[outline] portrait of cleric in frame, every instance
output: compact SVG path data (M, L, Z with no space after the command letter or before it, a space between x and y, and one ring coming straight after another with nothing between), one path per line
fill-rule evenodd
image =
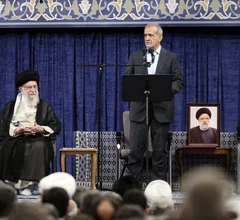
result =
M189 103L188 106L188 143L189 145L193 145L197 144L206 145L219 146L220 142L220 105L218 104L201 104Z

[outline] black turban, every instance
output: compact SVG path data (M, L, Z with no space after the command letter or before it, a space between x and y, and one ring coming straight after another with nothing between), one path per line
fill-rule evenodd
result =
M196 119L200 119L198 118L203 114L208 114L211 119L211 111L207 108L200 108L196 113Z
M38 72L34 70L28 69L29 70L25 70L17 75L15 79L16 88L17 87L22 86L24 84L29 81L36 81L38 84L39 80L39 76Z

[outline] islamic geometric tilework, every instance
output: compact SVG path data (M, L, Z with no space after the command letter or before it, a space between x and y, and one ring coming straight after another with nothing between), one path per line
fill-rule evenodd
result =
M121 171L123 167L124 161L119 159L119 152L117 148L116 132L102 132L100 136L100 140L98 144L98 132L82 132L76 131L75 133L76 148L98 148L99 152L98 154L97 183L101 185L104 188L111 189L113 182L119 178ZM180 191L179 172L179 166L176 151L180 146L186 145L186 132L173 132L171 144L171 149L170 153L171 157L169 169L171 170L171 178L170 178L173 191ZM239 188L240 183L237 183L237 179L238 144L237 137L235 133L220 133L220 148L230 148L230 165L229 174L232 178L234 189ZM222 167L226 164L226 160L224 156L220 155L191 155L191 160L186 154L184 157L184 171L189 171L192 167L200 165L212 165ZM78 185L90 186L91 178L91 159L90 155L76 155L76 178ZM126 169L125 176L128 172Z

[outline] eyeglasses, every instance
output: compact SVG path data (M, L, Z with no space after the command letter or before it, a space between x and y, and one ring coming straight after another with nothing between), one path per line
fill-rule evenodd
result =
M22 86L27 90L33 90L31 89L35 90L39 88L38 87L37 85L32 85L34 86Z

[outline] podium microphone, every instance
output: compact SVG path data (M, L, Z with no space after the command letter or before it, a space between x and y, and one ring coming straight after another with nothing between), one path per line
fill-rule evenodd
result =
M152 63L153 65L155 58L153 51L154 53L154 48L150 47L152 48L144 48L142 49L143 55L143 65L148 66L146 67L150 67ZM146 57L147 53L150 53L151 55L151 62L148 62L147 59L147 55Z
M149 67L151 66L151 63L149 62L147 62L147 55L146 57L148 50L148 48L144 48L142 49L143 57L143 65Z
M155 59L154 50L154 48L152 47L147 49L149 50L148 51L151 55L152 61L151 59L151 64L153 64Z

